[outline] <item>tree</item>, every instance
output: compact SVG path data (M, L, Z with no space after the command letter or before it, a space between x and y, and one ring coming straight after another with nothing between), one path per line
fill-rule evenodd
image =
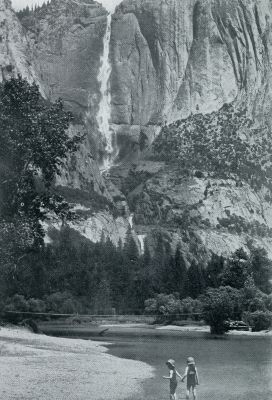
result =
M223 287L215 288L209 288L201 298L203 305L203 313L205 321L210 325L211 333L220 334L224 333L227 329L225 325L225 321L230 318L235 318L240 317L242 310L240 309L241 299L242 301L241 294L238 290L228 286Z
M202 266L193 261L189 269L188 268L189 289L189 293L193 298L197 298L198 296L204 292L206 284L205 283L205 275Z
M272 287L270 280L272 276L272 262L268 259L266 250L262 248L252 248L250 258L250 269L253 275L254 281L256 286L262 291L267 294L271 293Z
M44 100L40 95L38 86L34 83L30 84L20 76L13 78L0 86L0 113L1 139L0 158L1 162L0 169L0 185L1 189L0 198L0 221L12 221L25 218L33 233L34 241L41 242L43 237L43 232L40 221L44 220L48 212L52 212L64 219L71 216L68 205L61 196L55 193L52 185L55 177L60 173L69 152L75 152L83 137L77 136L70 138L67 130L73 119L71 114L65 111L61 99L52 104Z
M223 270L225 261L223 257L215 254L212 254L211 260L209 262L206 271L206 278L207 286L211 287L216 288L220 286L220 276Z
M173 278L176 285L176 291L180 294L180 298L183 298L187 296L189 291L189 283L187 269L185 261L183 256L181 252L181 248L178 244L175 254L174 261L174 265Z
M175 294L168 294L170 295L162 294L157 294L154 298L148 299L145 302L145 311L148 315L149 314L157 315L160 319L164 320L165 316L171 319L175 318L175 315L180 313L181 311L181 302L177 295Z
M225 286L230 286L234 288L240 289L244 287L245 282L249 273L248 268L248 257L246 253L245 253L243 249L238 249L233 255L227 262L225 266L221 275L221 284Z

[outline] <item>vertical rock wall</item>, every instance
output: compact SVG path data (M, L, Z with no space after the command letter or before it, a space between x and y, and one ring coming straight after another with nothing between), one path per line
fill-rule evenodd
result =
M246 103L255 118L269 120L270 107L271 47L271 3L267 0L182 0L125 0L118 8L114 22L112 42L112 48L114 92L112 116L115 123L128 124L159 124L188 116L192 112L210 112L219 109L224 103L236 100Z

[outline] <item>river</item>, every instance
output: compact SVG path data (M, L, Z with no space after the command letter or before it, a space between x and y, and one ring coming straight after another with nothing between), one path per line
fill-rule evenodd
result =
M272 400L272 336L243 336L227 335L223 337L213 337L208 333L196 332L163 331L148 327L140 327L122 328L116 327L110 327L103 338L94 337L83 328L76 328L68 335L63 332L50 332L58 336L70 336L98 340L105 342L110 354L123 358L142 361L154 367L154 377L145 381L144 386L145 398L140 399L136 396L120 400L167 400L169 396L168 389L169 383L161 377L169 373L165 363L168 358L175 358L177 368L180 373L184 372L187 356L194 356L198 369L200 381L198 388L198 400ZM180 382L177 390L178 400L185 399L185 384Z
M179 335L163 336L155 337L154 335L141 337L136 336L117 338L110 338L112 345L108 346L110 354L123 358L144 361L154 367L155 375L153 379L148 379L144 385L145 400L161 400L168 399L168 381L162 379L162 375L169 374L165 363L168 358L174 358L179 372L183 374L187 356L195 357L199 373L200 383L198 390L198 399L207 400L272 400L272 354L271 349L272 339L267 337L229 336L223 339L212 338L208 335L193 333L189 335L184 333ZM180 382L177 389L178 399L185 399L185 384ZM141 400L136 397L131 397L130 400Z

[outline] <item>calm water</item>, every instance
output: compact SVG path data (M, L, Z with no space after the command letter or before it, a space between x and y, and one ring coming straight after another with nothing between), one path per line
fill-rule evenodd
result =
M111 337L107 339L114 343L109 346L109 353L119 357L143 361L155 367L155 377L144 382L145 400L163 400L169 398L168 389L169 382L162 379L162 375L169 374L164 362L169 358L175 358L178 371L183 373L187 356L194 356L197 362L200 380L200 385L198 389L198 400L272 400L272 353L271 349L272 337L228 337L224 339L213 339L208 335L196 333L162 334L156 335L152 334L137 334L123 335L121 337ZM177 391L179 400L185 399L185 384L180 382ZM133 396L130 400L143 400Z

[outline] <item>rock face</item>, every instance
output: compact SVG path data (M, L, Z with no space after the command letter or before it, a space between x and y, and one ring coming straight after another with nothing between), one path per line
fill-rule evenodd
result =
M181 175L180 168L171 166L165 166L162 163L160 172L149 179L141 186L137 187L130 195L130 203L134 205L134 221L138 234L145 234L150 243L158 232L162 233L165 240L175 245L180 242L188 260L197 259L205 260L209 252L229 256L232 252L241 247L246 248L248 243L252 240L255 246L264 247L272 258L271 246L272 242L272 210L269 197L266 192L256 192L246 183L237 184L234 179L226 179L187 177Z
M133 227L142 244L144 237L152 245L158 232L163 232L165 239L175 245L181 241L187 260L200 257L205 261L211 252L228 254L251 239L270 251L272 222L272 211L270 190L264 182L262 189L257 190L244 180L237 187L237 179L232 176L216 177L206 168L202 177L184 177L177 166L159 159L154 162L154 155L148 146L152 143L162 126L193 114L217 112L226 102L246 109L248 115L259 129L271 129L272 121L271 59L272 39L271 28L272 6L269 0L124 0L112 15L110 47L111 75L109 84L111 101L110 127L116 134L116 141L119 151L118 165L111 170L107 179L101 176L98 165L105 147L98 131L97 114L101 97L98 75L107 23L107 11L93 0L54 0L36 15L22 21L24 30L11 9L9 0L0 0L0 57L2 68L2 80L12 72L19 72L30 80L35 79L40 85L43 94L51 100L62 97L66 105L79 116L78 125L71 127L71 134L79 129L87 129L87 139L76 156L72 158L56 183L57 189L67 197L81 216L77 229L91 240L98 241L104 230L116 244L131 224L128 216L133 212ZM254 143L254 129L251 136L246 137ZM217 146L215 137L210 146Z
M33 61L36 71L46 87L46 96L53 100L60 96L72 110L83 115L95 104L95 97L98 92L97 74L99 67L100 56L103 50L103 38L106 20L106 11L98 4L91 1L53 0L48 7L29 19L23 22L27 30L27 34L31 44Z
M23 28L17 18L15 12L11 9L11 0L0 0L0 78L0 82L12 76L19 74L31 81L38 81L38 78L30 61L30 46L23 32Z
M113 19L112 40L112 119L124 137L124 132L135 141L137 129L140 138L141 132L148 136L147 128L163 125L167 122L183 119L192 114L217 112L226 102L247 110L247 114L258 127L271 127L271 24L272 10L270 1L246 0L202 0L167 0L125 0L120 5ZM185 178L174 164L162 165L159 172L153 172L152 162L140 172L136 161L125 179L122 171L121 185L129 191L131 178L137 182L128 195L130 206L133 210L135 227L138 235L145 235L151 245L158 232L163 233L165 240L172 243L182 242L183 249L189 260L193 258L206 258L209 252L229 254L235 249L246 245L250 239L270 252L271 240L271 210L270 189L257 190L238 177L243 186L237 186L237 177L218 179L203 165L206 178ZM248 140L254 142L254 131L249 135ZM216 137L210 146L216 146ZM199 153L192 156L202 157ZM213 189L206 189L210 184ZM253 176L258 171L252 171Z
M115 16L112 37L112 53L113 73L112 77L113 97L113 119L114 123L149 125L186 117L192 112L210 112L219 109L224 103L238 100L247 104L254 117L270 119L269 114L271 106L270 92L271 12L271 3L267 0L260 1L256 0L202 0L167 0L124 0Z

